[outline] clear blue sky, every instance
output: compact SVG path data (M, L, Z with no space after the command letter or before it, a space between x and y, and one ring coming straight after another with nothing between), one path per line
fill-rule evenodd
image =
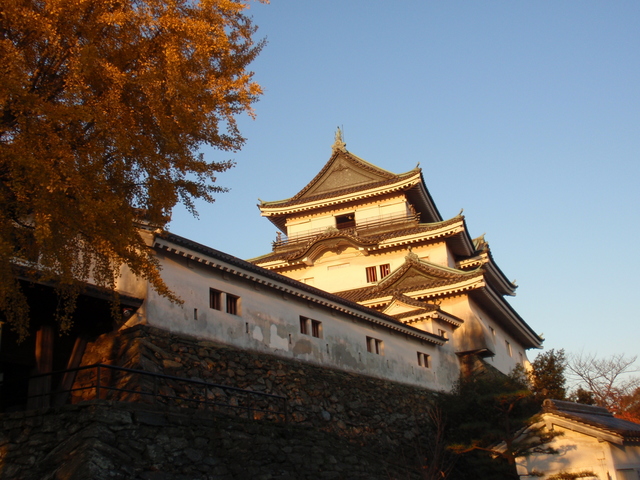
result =
M176 209L169 230L244 259L269 252L276 229L258 213L257 200L278 200L292 196L311 180L329 158L336 128L342 125L348 150L372 163L397 173L408 171L419 162L429 189L444 218L451 218L463 208L472 237L485 233L497 263L509 278L518 280L518 296L509 300L531 326L546 337L545 347L604 354L640 354L640 255L636 252L640 224L640 1L607 1L490 1L272 0L270 6L252 2L250 12L268 44L252 67L265 95L255 107L257 118L239 120L247 145L236 154L204 150L210 160L236 159L237 167L219 176L217 184L231 188L212 205L199 205L200 219L194 219L182 209Z

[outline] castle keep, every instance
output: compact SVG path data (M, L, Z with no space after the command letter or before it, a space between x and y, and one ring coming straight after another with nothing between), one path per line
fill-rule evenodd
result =
M514 295L516 286L507 279L495 262L484 237L471 239L462 214L443 220L425 184L421 169L417 167L405 173L395 174L372 165L348 151L338 131L330 159L313 180L291 199L260 203L260 210L280 231L271 253L252 260L255 264L389 315L399 322L436 335L448 341L439 348L441 358L463 358L470 355L483 357L505 374L526 360L525 350L541 347L542 340L506 301L505 296ZM417 352L415 362L428 365L429 359ZM370 352L377 347L374 342L366 346Z

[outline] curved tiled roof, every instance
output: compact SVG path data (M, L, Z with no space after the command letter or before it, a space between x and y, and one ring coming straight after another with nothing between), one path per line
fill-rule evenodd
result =
M434 280L408 286L396 288L390 291L384 289L377 286L365 287L358 289L347 290L340 292L336 292L337 295L355 302L363 302L369 300L394 294L406 294L418 290L423 290L441 287L452 286L458 283L456 280L447 279L439 281Z
M363 191L395 184L411 177L417 173L412 171L406 174L400 175L390 179L367 184L359 185L323 193L316 195L302 198L298 197L299 194L291 198L279 201L268 202L264 202L259 206L266 207L288 207L310 202L318 201L328 199L334 197L356 193L360 191Z
M376 196L393 192L405 191L406 195L418 210L423 221L441 221L442 219L425 185L421 169L417 167L403 174L396 174L373 165L343 149L334 149L334 153L320 171L302 190L292 197L283 200L271 201L260 201L259 207L263 216L265 216L281 230L286 233L286 223L283 218L288 215L303 211L316 209L322 206L343 204L351 202L358 198Z
M297 194L290 198L282 200L266 202L261 202L261 206L268 207L284 207L323 199L346 194L354 193L358 191L392 184L415 175L417 169L401 174L395 174L374 165L366 161L347 151L335 151L329 160L315 177L301 190ZM305 195L331 168L336 159L341 156L345 157L359 167L383 179L377 182L359 185L305 197Z
M428 313L433 312L439 310L436 308L421 308L409 311L398 314L392 314L393 317L399 320L401 320L404 318L413 317L424 313Z
M385 297L391 295L402 295L410 292L454 285L465 280L484 276L484 271L480 269L469 272L462 272L443 267L437 267L429 265L417 259L413 259L408 256L404 265L380 281L378 284L360 288L336 292L337 295L355 302L361 302L381 297ZM394 286L395 282L401 279L406 272L414 267L425 274L424 281L404 286Z
M303 257L310 248L316 243L325 239L338 238L342 237L346 239L350 239L353 243L362 246L367 245L374 246L384 241L420 233L426 233L440 229L447 226L457 224L461 218L457 216L441 222L423 223L388 232L365 234L351 233L346 232L342 230L329 231L310 238L304 242L300 242L299 247L294 249L289 249L285 251L278 251L248 260L253 263L264 263L274 261L291 261Z
M410 305L426 311L437 311L441 309L438 305L420 300L415 299L411 297L401 294L396 293L393 297L392 302L395 301L401 302L407 305Z

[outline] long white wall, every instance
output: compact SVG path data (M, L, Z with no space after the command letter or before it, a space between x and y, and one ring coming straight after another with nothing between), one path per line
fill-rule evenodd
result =
M184 305L175 305L148 288L145 301L132 323L138 321L171 331L230 344L241 348L260 351L340 369L425 387L435 390L449 390L458 377L459 365L449 346L440 346L405 334L348 313L337 311L268 286L232 273L166 252L158 253L164 281L184 301ZM237 314L227 313L223 294L221 311L210 307L210 289L239 297ZM307 334L301 333L300 316L319 323L315 333L309 322ZM238 270L237 266L227 265L230 270ZM367 346L367 336L369 340L369 352ZM419 364L418 353L422 354Z

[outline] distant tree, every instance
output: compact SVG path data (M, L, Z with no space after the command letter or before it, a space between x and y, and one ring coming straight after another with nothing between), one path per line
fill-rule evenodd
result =
M546 398L561 400L566 400L566 384L565 371L567 367L567 362L564 349L556 350L552 349L538 354L531 364L531 369L529 373L529 377L531 385L531 389L534 396L540 403Z
M636 389L640 389L640 378L636 376L629 376L629 374L639 372L640 368L635 365L637 356L629 357L623 354L618 354L605 358L598 358L592 354L571 356L568 363L568 369L575 378L581 397L591 397L596 405L604 407L611 411L617 416L624 416L625 401L630 401L629 405L633 408Z
M596 404L595 400L594 395L591 391L586 390L582 387L578 387L577 389L570 394L569 399L574 402L583 404L588 405L594 405Z
M23 273L54 283L65 300L59 319L69 320L79 283L90 279L101 286L113 287L123 265L150 281L156 291L178 302L160 278L157 265L134 223L142 218L151 224L165 224L177 202L182 202L195 215L194 199L213 201L213 194L225 190L215 185L216 175L232 167L232 161L211 161L198 152L203 144L225 151L235 151L245 143L234 118L241 112L252 114L251 105L262 92L247 67L264 45L252 39L256 29L244 12L246 0L0 0L0 228L0 312L22 338L27 334L28 304L14 273L17 265Z

